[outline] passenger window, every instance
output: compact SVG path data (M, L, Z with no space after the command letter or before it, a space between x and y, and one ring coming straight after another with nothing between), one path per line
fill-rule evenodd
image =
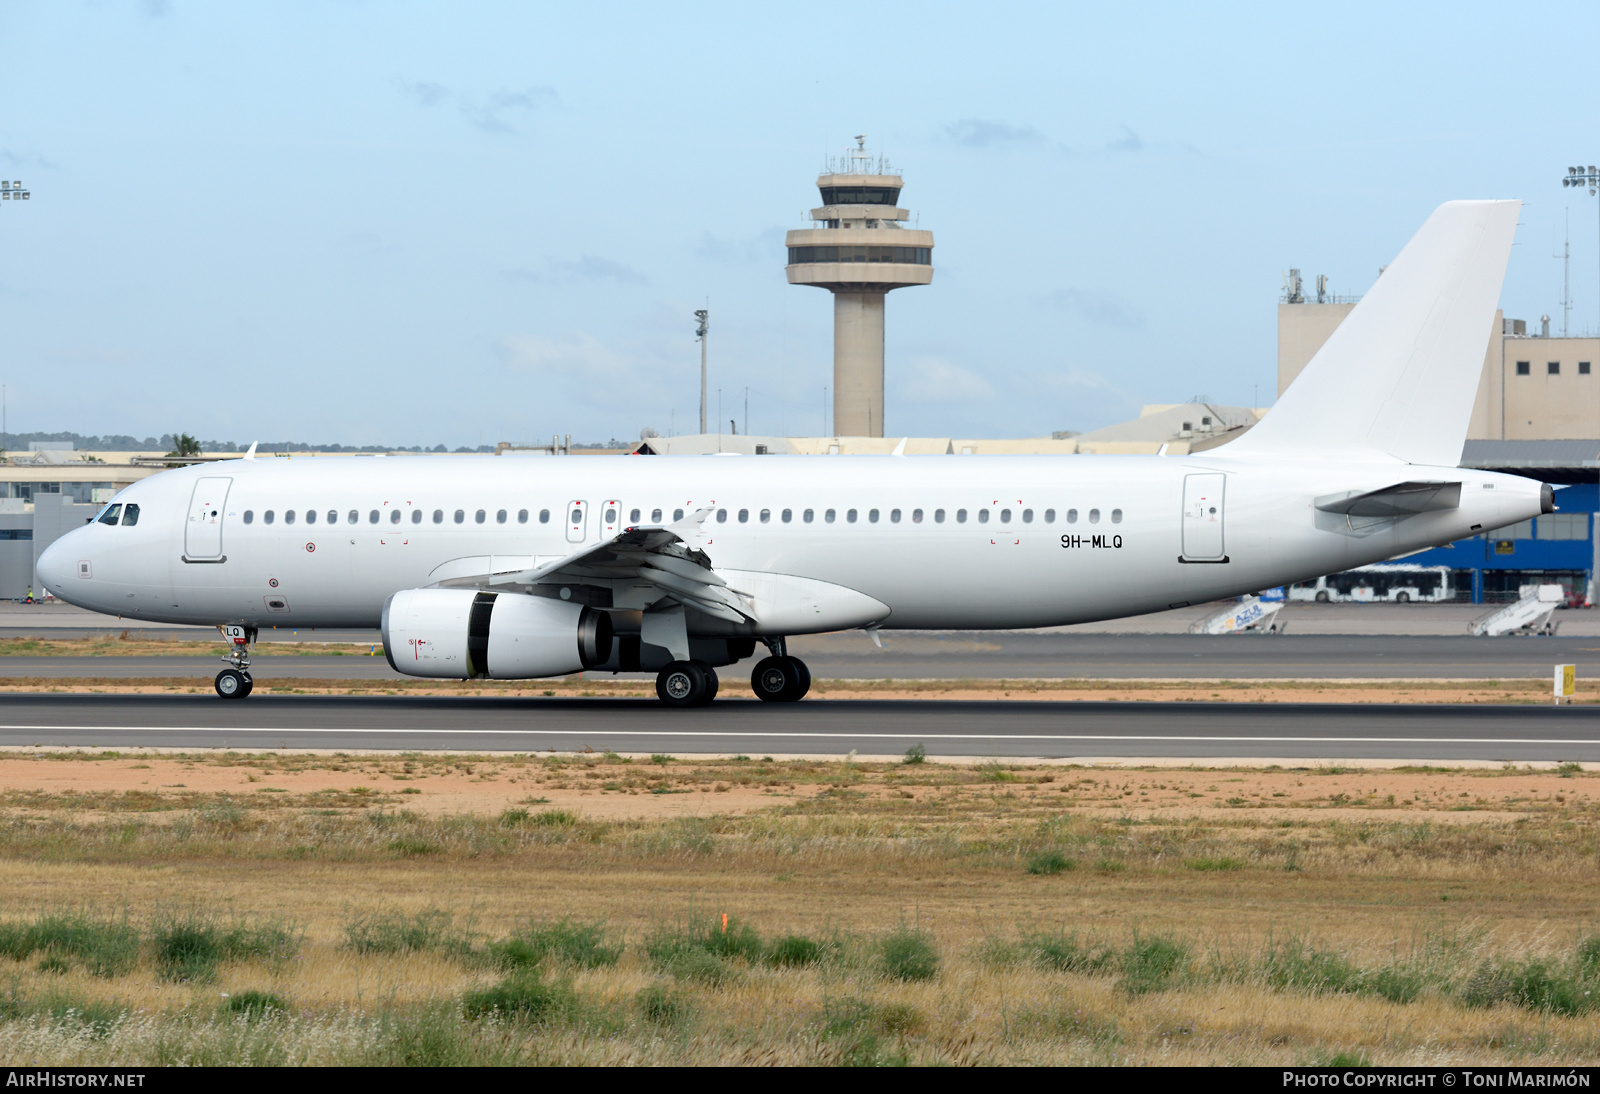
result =
M326 520L329 525L336 525L338 521L338 514L336 510L329 510L326 516Z
M936 509L934 515L934 519L936 523L943 523L945 520L945 510L941 508L942 509Z
M781 519L783 523L791 523L793 514L791 509L787 509L782 510Z
M1022 512L1022 519L1023 523L1031 523L1033 520L1034 514L1032 509L1024 509Z
M854 523L858 520L858 511L853 508L848 510L846 516L847 522Z
M529 511L526 509L521 509L518 513L518 524L527 524L529 517Z
M390 511L390 520L391 524L396 524L400 523L402 516L402 511L397 508Z
M1091 509L1088 514L1088 521L1092 524L1098 523L1100 518L1100 511L1097 509Z
M542 525L548 523L550 518L550 511L547 509L542 509L539 514L539 521Z
M613 507L604 510L604 520L607 525L611 525L616 523L618 515L618 510Z
M496 516L496 522L499 524L505 524L508 518L508 514L507 510L502 509L497 511Z
M958 509L955 514L957 523L965 523L967 519L967 510L963 509Z
M254 519L254 514L253 510L245 510L243 513L243 523L247 525L252 524Z
M305 519L307 524L312 524L316 523L317 517L317 512L314 510L307 511Z
M465 511L459 509L454 512L453 517L454 523L460 524L464 522L465 516Z
M684 515L684 510L680 508L673 510L673 518L674 522L682 520Z
M894 523L899 523L901 519L901 510L897 509L890 510L890 521Z
M135 503L130 503L125 506L121 523L123 527L131 527L137 525L140 513L140 506Z
M1121 524L1123 517L1123 512L1120 508L1111 510L1110 518L1112 523L1117 524Z
M716 517L718 523L725 523L727 520L727 509L718 509Z
M1066 510L1065 519L1066 523L1073 524L1077 522L1078 518L1078 512L1075 508Z
M485 522L486 518L486 511L482 509L475 511L475 516L474 518L476 523L481 524Z
M759 518L761 523L769 523L771 519L771 513L770 509L763 509L760 511Z
M435 524L443 523L444 517L444 511L436 509L433 513L432 519Z
M802 514L802 520L806 523L812 523L814 520L814 510L810 509L805 509Z
M1056 515L1056 511L1052 508L1050 509L1046 509L1044 513L1044 523L1054 523Z
M369 523L374 524L378 523L380 514L378 509L373 509L369 511L368 519Z
M662 510L658 508L651 511L651 524L660 524L663 515Z
M630 524L638 524L641 519L641 510L636 508L630 511Z
M120 512L122 507L120 503L108 506L99 519L99 522L111 526L115 526L119 523Z
M985 508L980 508L977 512L977 519L979 523L987 523L989 519L989 510Z
M868 516L869 522L876 523L879 521L879 510L875 509L870 509Z
M1000 515L1000 519L1002 523L1009 523L1011 519L1011 511L1008 509L1002 509Z
M423 519L423 511L420 509L414 509L412 512L412 524L420 524Z
M749 513L748 509L740 509L738 513L738 519L740 523L747 523L749 519Z
M924 513L922 509L919 508L912 511L912 523L922 523L924 518Z
M263 517L264 523L269 525L273 523L275 518L274 511L268 510L264 512Z
M836 511L833 509L827 509L824 514L824 520L828 523L833 523L836 519Z
M285 524L291 524L295 523L297 515L295 511L291 510L285 512L284 517Z
M355 510L350 510L347 514L347 521L351 524L356 524L359 520L359 513Z

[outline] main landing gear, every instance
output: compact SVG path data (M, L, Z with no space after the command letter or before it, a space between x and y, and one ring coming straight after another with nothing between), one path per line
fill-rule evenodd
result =
M804 697L810 687L811 675L804 661L786 654L784 640L780 638L765 641L772 653L756 664L751 677L751 686L756 696L764 702L794 702ZM657 695L667 706L692 707L706 705L716 697L719 686L718 674L708 663L698 660L672 661L658 673L656 685Z
M752 673L751 686L757 697L766 702L794 702L804 697L809 689L811 678L809 671L804 662L795 657L783 655L773 655L765 658L758 663Z
M250 661L249 654L257 635L256 628L230 625L221 628L229 643L229 654L222 659L230 665L218 673L214 681L214 688L218 696L225 699L242 699L250 695L253 688L253 679L248 670Z

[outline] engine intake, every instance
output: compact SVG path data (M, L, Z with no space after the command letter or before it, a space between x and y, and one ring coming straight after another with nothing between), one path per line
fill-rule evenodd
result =
M387 660L395 671L411 676L458 679L471 678L517 679L566 675L607 662L612 651L612 626L608 613L568 602L516 593L481 592L468 589L410 589L393 594L383 606L381 630Z

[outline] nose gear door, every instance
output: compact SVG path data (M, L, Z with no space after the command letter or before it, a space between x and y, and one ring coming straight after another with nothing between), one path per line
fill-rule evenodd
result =
M190 507L185 529L185 559L192 561L218 561L223 557L222 531L226 500L231 484L230 477L208 477L197 480L192 494Z

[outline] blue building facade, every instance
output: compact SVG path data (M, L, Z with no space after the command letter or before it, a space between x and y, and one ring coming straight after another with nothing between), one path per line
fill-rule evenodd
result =
M1455 599L1481 603L1515 600L1523 584L1562 584L1569 589L1569 602L1588 603L1593 599L1597 544L1595 534L1600 505L1600 485L1589 483L1555 484L1557 512L1406 557L1405 563L1421 567L1446 566L1452 570Z

